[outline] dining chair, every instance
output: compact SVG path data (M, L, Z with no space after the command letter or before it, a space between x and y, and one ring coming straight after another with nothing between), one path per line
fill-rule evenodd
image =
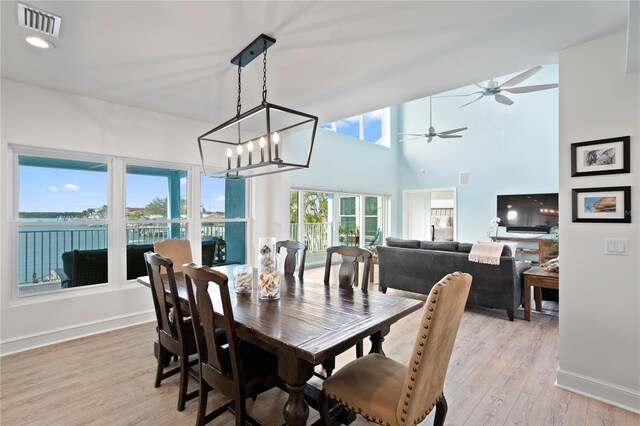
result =
M286 256L284 260L284 271L285 275L294 275L296 267L296 258L298 253L300 253L299 257L298 276L301 280L304 277L304 272L306 253L307 248L305 244L297 241L287 240L276 242L276 251L278 254L283 246L286 250Z
M372 253L366 249L357 247L341 246L327 247L327 253L324 276L324 282L326 286L330 284L331 271L333 256L335 254L341 255L341 262L338 273L338 281L339 287L352 290L354 286L358 286L359 263L364 263L361 288L364 293L368 293L368 281L372 260ZM317 374L316 375L323 379L331 376L332 372L335 367L335 358L329 358L322 363L324 369L327 377ZM356 357L359 358L363 356L363 341L360 341L355 344L356 350Z
M471 275L458 272L448 275L433 287L427 299L410 361L409 367L391 359L378 354L370 354L349 363L323 382L323 393L321 397L321 416L325 425L331 424L328 407L328 398L336 400L352 411L362 415L368 420L385 425L414 425L420 422L436 407L434 425L443 425L447 412L447 405L443 390L447 369L472 280Z
M248 397L256 399L257 395L281 384L277 371L278 362L276 356L238 338L236 332L233 310L229 293L227 276L206 266L198 266L192 263L184 266L185 278L193 327L200 360L199 365L200 378L198 411L195 425L203 425L227 411L234 413L236 417L236 425L260 424L247 414L245 401ZM213 387L232 400L206 415L208 392ZM215 294L219 294L223 318L216 317L208 287L212 282ZM226 340L222 340L220 335L214 332L215 326L226 329Z
M190 240L182 239L166 239L168 240L159 241L154 243L154 251L172 260L174 265L174 272L182 272L183 265L193 262Z
M189 363L189 356L197 353L197 349L193 329L189 320L185 320L179 301L172 260L152 252L146 252L144 256L149 278L157 321L158 340L154 345L155 352L158 362L155 380L155 388L159 387L162 380L180 372L180 384L177 410L183 411L186 401L195 398L198 394L197 390L187 394L188 370L190 365L195 365L196 361ZM169 371L163 371L172 355L177 356L179 361L179 366Z

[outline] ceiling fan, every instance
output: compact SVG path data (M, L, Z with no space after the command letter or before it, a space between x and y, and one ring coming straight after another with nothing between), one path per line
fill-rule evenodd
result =
M539 72L543 68L540 66L536 66L500 84L496 80L492 79L484 84L476 82L476 86L483 90L463 95L455 95L458 96L470 96L476 94L480 94L477 98L459 107L460 108L471 104L485 97L494 96L496 102L508 105L512 105L513 101L501 93L502 91L517 94L557 88L559 84L548 84L527 86L517 87L513 87Z
M427 138L427 143L431 142L434 137L445 138L461 138L463 135L459 135L453 134L462 131L467 130L467 127L459 128L451 130L440 132L436 132L432 124L432 101L430 96L429 99L429 119L430 117L428 133L417 134L413 133L397 133L400 135L411 136L410 138L400 139L399 142L401 142L423 138Z

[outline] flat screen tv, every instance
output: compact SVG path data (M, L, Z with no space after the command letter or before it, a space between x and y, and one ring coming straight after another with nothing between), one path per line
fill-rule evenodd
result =
M558 225L558 193L549 193L547 194L535 194L501 195L497 195L497 215L500 219L499 225L506 227L508 232L549 233L551 228Z

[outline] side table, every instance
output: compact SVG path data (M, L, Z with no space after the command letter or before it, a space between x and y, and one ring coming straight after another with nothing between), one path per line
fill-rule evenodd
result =
M531 287L535 288L535 308L539 313L542 309L541 288L559 289L559 274L555 272L551 272L546 270L541 267L533 267L524 272L524 318L526 321L530 321L531 313Z

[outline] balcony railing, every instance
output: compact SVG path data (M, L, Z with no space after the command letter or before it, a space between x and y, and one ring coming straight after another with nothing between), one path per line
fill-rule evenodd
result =
M304 223L303 228L304 242L307 246L307 250L310 252L317 252L326 251L326 248L331 245L333 228L333 223L324 222L322 223ZM298 239L298 223L290 223L290 238L294 240Z
M27 227L21 228L19 232L19 266L18 281L20 285L51 282L59 282L60 279L55 270L62 268L62 253L77 250L90 250L107 248L108 230L106 226L102 227L79 226L62 229L54 228L31 230ZM151 244L169 238L171 224L165 225L130 224L127 228L127 245L136 244L134 245ZM224 239L225 233L225 222L220 222L202 223L202 236L216 236ZM179 235L183 237L186 235L186 224L175 224L179 226Z

